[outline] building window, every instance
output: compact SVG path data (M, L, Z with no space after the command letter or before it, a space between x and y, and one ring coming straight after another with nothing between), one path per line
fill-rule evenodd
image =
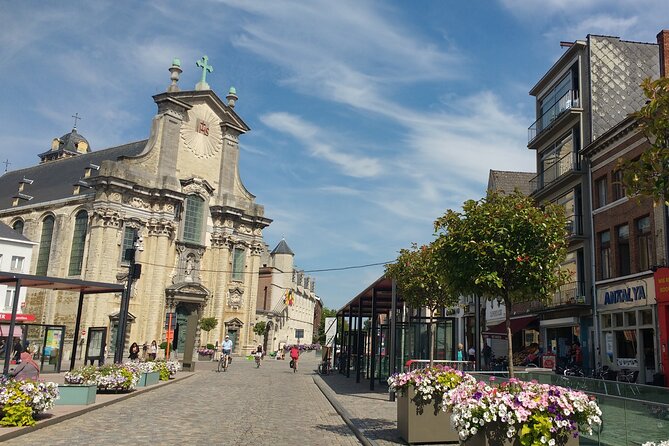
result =
M619 276L629 275L631 271L630 245L629 244L629 225L622 225L617 228L617 240L618 262L618 270Z
M4 305L5 309L11 309L13 304L13 301L15 293L15 288L11 287L7 287Z
M83 263L84 249L87 230L88 216L87 211L81 211L76 214L75 221L71 252L68 275L80 275Z
M295 329L295 338L298 339L303 339L304 337L304 329Z
M24 227L24 223L22 220L18 220L13 223L12 227L17 233L22 235L23 233Z
M187 197L185 203L185 212L184 223L183 240L187 242L201 244L204 208L204 200L198 196L192 195Z
M12 256L10 270L14 272L22 272L25 258L20 256Z
M572 77L571 72L566 75L544 96L540 99L541 127L543 129L547 127L564 111L572 107L572 96L571 92L572 88Z
M595 195L596 200L595 204L596 208L598 208L607 205L607 188L608 190L607 177L605 176L600 178L595 181L595 191L596 197Z
M600 250L599 256L600 262L600 279L607 279L611 277L610 245L610 231L604 231L599 234Z
M243 277L245 258L245 250L240 248L235 247L233 253L233 261L232 276L232 280L238 281L242 281Z
M638 264L639 272L648 270L653 261L652 241L650 223L650 217L648 216L636 220L637 237L638 259Z
M623 182L623 176L621 170L615 170L612 175L612 201L616 201L621 199L625 197L626 191Z
M544 152L541 159L541 163L543 179L543 184L546 185L550 184L564 174L574 169L574 144L571 131L561 139L551 148Z
M617 352L617 356L620 358L636 358L637 354L636 349L636 330L622 330L614 332L616 336Z
M121 251L121 261L124 265L130 262L131 255L129 252L129 250L134 248L134 242L138 234L138 229L129 227L126 226L124 230L124 234L122 246Z
M48 270L50 252L51 248L54 227L55 219L51 215L44 218L42 224L42 228L40 240L40 245L38 253L38 259L36 269L36 275L46 275Z

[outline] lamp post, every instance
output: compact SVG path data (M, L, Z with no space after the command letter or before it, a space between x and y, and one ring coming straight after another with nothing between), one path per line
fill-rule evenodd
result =
M126 250L126 257L129 261L129 268L126 288L122 294L121 299L121 306L119 314L119 321L117 331L116 345L114 359L114 363L122 363L125 346L126 329L127 327L129 301L134 280L139 279L141 272L141 264L135 264L136 251L143 251L143 238L136 235L132 247Z

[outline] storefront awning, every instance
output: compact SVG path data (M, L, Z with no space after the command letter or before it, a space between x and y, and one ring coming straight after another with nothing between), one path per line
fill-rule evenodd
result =
M516 333L523 329L533 322L537 320L537 316L526 316L518 318L511 319L511 328L512 334ZM500 323L489 328L482 333L482 336L487 337L507 337L506 324L506 320Z

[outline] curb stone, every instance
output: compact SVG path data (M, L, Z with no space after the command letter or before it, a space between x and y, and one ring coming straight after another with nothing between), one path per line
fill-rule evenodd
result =
M339 402L336 398L336 394L323 380L320 376L314 374L313 380L316 385L350 429L364 446L379 446L376 442L367 438L357 426L355 426L351 419L351 414Z

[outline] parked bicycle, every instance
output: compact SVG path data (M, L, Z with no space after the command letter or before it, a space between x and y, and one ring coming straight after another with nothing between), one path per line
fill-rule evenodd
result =
M319 364L318 369L318 373L322 375L327 375L330 373L331 369L330 363L329 359L325 359Z

